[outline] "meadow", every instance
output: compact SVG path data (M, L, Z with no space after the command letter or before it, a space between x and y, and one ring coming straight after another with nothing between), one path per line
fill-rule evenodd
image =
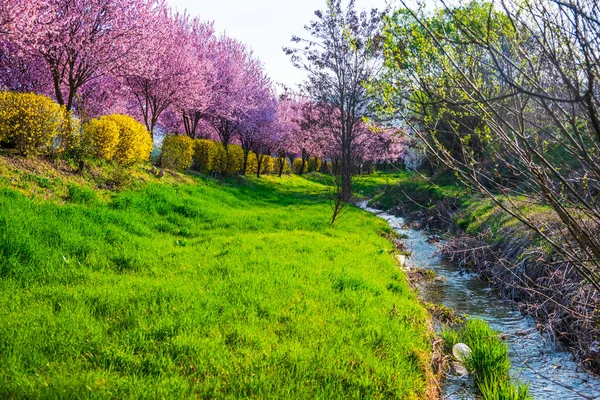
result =
M18 175L4 165L0 189L0 398L9 398L357 398L425 398L431 353L429 319L396 263L394 246L384 237L389 228L377 218L350 205L335 227L328 223L331 211L325 186L316 179L296 177L237 178L218 180L202 176L157 179L147 175L145 182L117 192L103 191L76 176L70 184L56 176Z

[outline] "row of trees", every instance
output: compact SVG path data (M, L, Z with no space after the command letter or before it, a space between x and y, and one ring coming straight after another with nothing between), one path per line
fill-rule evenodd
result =
M305 161L312 157L326 158L343 166L342 173L348 175L366 161L398 158L402 146L392 133L365 123L362 114L348 117L346 108L342 109L312 89L306 96L277 95L260 62L245 45L229 37L215 35L213 24L172 10L159 0L0 0L0 88L12 91L41 93L49 96L84 122L105 114L128 113L143 122L153 137L158 133L180 133L192 138L217 139L227 148L232 143L242 145L247 163L248 154L278 155L280 159L299 157Z

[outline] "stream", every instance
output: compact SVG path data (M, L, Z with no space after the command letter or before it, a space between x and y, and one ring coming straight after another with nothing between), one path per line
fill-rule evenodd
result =
M530 384L530 392L536 400L600 399L600 377L585 373L573 359L572 354L559 348L547 337L539 333L532 318L524 316L504 302L475 274L467 273L456 265L441 258L439 254L439 247L428 240L428 235L424 232L406 228L404 219L369 207L365 201L358 204L362 209L375 214L387 221L394 230L408 237L404 242L407 248L413 254L407 259L406 266L433 270L442 279L438 279L422 288L422 297L427 301L445 305L462 315L485 320L496 330L506 335L506 341L510 347L510 355L513 367L512 373L517 379ZM461 377L450 373L446 378L443 390L444 399L474 399L468 377Z

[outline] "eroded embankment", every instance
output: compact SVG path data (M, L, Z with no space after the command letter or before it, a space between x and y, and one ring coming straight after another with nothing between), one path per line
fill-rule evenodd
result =
M464 268L441 258L438 249L445 241L438 242L436 237L421 230L410 229L402 218L367 208L367 211L374 212L387 221L394 230L402 236L403 250L411 253L404 268L409 276L417 279L422 298L430 304L438 304L441 311L452 309L463 315L468 315L471 321L484 320L494 331L501 332L499 338L503 341L495 348L506 352L510 359L499 363L510 369L510 377L525 399L528 391L535 399L544 399L552 397L563 399L597 398L600 394L600 380L582 370L577 362L573 362L571 354L556 348L549 337L538 332L533 320L514 309L491 291L488 283L478 278L476 274L464 272ZM443 388L443 398L452 399L475 398L476 391L472 386L468 377L449 374ZM482 350L481 355L495 364L500 362L495 356L490 358L488 352ZM481 342L465 339L474 350ZM432 275L424 271L432 271L436 274L436 279L426 279ZM486 346L491 337L483 332ZM529 390L520 387L520 382L529 385ZM498 385L493 386L504 393ZM428 306L434 315L435 310Z
M486 205L484 214L477 206L464 207L456 198L446 198L430 207L415 211L401 204L397 205L390 211L394 214L404 216L410 227L427 229L440 234L451 234L442 249L443 257L456 263L463 268L476 273L485 281L489 281L505 300L513 302L519 310L535 319L537 329L555 339L570 349L584 368L598 373L600 369L600 294L589 285L570 264L559 258L521 225L513 221L509 221L500 212ZM476 223L478 229L468 229Z

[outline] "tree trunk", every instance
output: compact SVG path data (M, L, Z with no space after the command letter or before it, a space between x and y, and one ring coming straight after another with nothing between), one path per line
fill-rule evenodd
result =
M244 148L244 157L243 164L242 175L245 175L247 170L247 164L249 153L249 148L247 149Z
M278 161L279 165L279 174L278 174L281 179L283 172L285 165L285 157L279 157Z
M256 174L257 178L260 178L261 169L262 165L262 162L264 158L264 156L257 153L256 152L257 166L257 172Z
M349 149L342 149L341 172L341 201L347 202L350 200L352 195L351 190L352 175L351 166L351 158L349 153Z

